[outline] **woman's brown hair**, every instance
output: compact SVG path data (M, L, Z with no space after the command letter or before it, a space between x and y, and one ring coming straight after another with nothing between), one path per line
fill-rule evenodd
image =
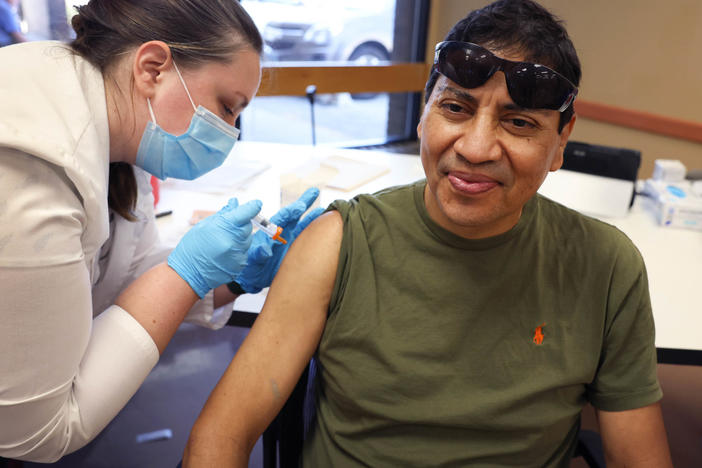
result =
M71 22L77 36L70 44L73 51L100 69L105 79L110 79L111 68L123 55L139 45L152 40L160 40L169 45L174 60L184 68L194 67L210 62L227 62L240 50L249 48L261 55L263 46L262 38L252 19L236 0L91 0L88 4L78 7L78 13ZM137 195L137 186L132 167L124 163L110 163L108 204L111 209L126 219L134 220L132 213L135 207Z

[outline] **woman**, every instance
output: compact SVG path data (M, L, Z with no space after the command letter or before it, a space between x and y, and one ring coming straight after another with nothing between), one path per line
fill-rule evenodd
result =
M251 19L235 0L92 0L71 20L77 38L68 46L53 42L20 44L0 50L0 100L3 110L0 125L0 385L0 456L44 462L54 461L88 443L115 416L142 383L189 310L194 321L217 327L228 318L212 312L244 292L255 292L269 284L286 250L262 235L252 237L250 220L262 207L258 200L239 205L236 199L188 232L170 255L158 246L148 177L193 179L221 164L236 140L235 119L256 93L260 79L261 38ZM309 221L297 221L317 195L312 192L277 214L273 221L285 227L290 242Z

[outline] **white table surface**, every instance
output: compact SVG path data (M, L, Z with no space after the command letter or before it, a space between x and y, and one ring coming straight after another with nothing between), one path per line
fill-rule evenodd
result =
M280 204L281 176L310 161L333 155L341 155L374 164L387 165L391 171L350 191L332 190L321 186L320 205L324 207L338 198L348 199L359 193L373 192L389 186L411 182L424 177L420 160L417 156L364 150L344 150L331 148L241 141L236 144L232 154L222 168L216 170L225 175L238 161L245 160L263 163L269 167L246 181L235 181L232 186L209 193L195 180L190 188L180 182L167 181L161 185L158 211L172 210L173 214L157 220L163 242L174 245L190 226L189 221L194 209L216 210L222 207L231 196L237 196L241 202L256 198L263 201L263 215L270 216L278 210ZM647 267L656 331L656 347L668 349L702 351L702 274L702 232L658 226L653 215L642 206L639 197L626 217L600 218L616 226L629 236L642 253ZM265 289L261 294L241 296L234 305L235 311L258 313L265 299ZM557 171L548 177L557 177Z
M653 213L644 208L647 202L638 196L633 207L626 218L600 218L614 225L627 234L641 252L646 264L654 318L656 325L656 348L702 350L702 231L677 228L663 227L658 224Z

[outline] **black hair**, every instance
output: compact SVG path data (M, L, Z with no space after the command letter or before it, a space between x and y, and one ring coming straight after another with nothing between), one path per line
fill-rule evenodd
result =
M463 19L456 23L443 40L471 42L482 46L493 51L501 50L523 54L525 61L543 64L562 74L578 87L581 77L581 66L574 46L562 22L539 4L531 0L499 0L480 9L472 11ZM425 103L427 102L439 76L439 72L433 66L425 88ZM570 121L574 111L572 104L560 114L558 132Z

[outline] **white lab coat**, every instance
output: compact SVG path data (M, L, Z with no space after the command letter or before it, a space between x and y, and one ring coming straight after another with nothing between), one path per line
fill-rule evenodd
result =
M136 169L139 191L136 223L131 223L114 214L111 223L107 203L109 133L103 81L100 71L57 42L35 42L0 48L0 263L0 456L48 463L79 448L94 438L130 399L158 360L158 350L148 334L129 313L112 303L121 290L142 272L166 258L168 251L158 246L148 175ZM211 292L195 312L194 322L224 324L227 313L213 316Z

